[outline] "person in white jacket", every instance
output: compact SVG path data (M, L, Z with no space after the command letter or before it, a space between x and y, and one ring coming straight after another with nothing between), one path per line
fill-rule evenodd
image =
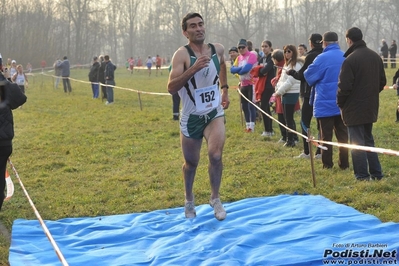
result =
M303 59L298 57L297 49L295 45L285 45L284 48L284 56L285 62L281 76L281 77L276 85L275 90L274 96L281 97L283 107L284 117L286 122L286 126L292 130L296 130L294 118L294 109L299 97L300 87L300 81L287 74L290 69L294 69L296 71L300 70L303 64ZM295 133L291 132L287 132L287 140L284 146L287 147L295 147Z

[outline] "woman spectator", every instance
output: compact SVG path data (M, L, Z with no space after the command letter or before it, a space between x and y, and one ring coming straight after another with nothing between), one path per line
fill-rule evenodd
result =
M295 45L285 45L284 48L284 61L285 59L284 67L282 71L281 76L276 86L274 95L282 97L282 101L284 116L286 122L286 126L291 129L295 131L296 127L294 119L295 106L299 98L300 86L300 81L287 74L290 69L294 69L295 71L299 71L303 64L303 59L298 58L298 54ZM295 133L291 132L287 132L287 140L284 146L287 147L295 147Z

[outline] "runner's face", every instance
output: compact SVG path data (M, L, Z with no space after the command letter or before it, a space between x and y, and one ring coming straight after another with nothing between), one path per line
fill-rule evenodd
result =
M203 20L199 17L195 17L188 20L187 21L187 29L188 30L184 31L184 35L192 42L203 42L205 39L205 28Z

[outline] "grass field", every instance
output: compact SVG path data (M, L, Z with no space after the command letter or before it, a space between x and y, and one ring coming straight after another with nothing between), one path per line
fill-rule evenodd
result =
M184 196L181 168L183 162L180 148L178 123L172 120L172 101L170 96L142 94L126 90L115 89L115 104L107 106L99 99L92 99L90 84L72 81L73 93L67 96L62 89L62 83L55 91L52 78L36 74L31 80L27 90L28 101L23 107L14 111L15 128L14 151L11 159L18 171L22 181L43 219L55 220L67 217L97 216L149 211L174 207L183 206ZM260 137L263 127L259 123L254 134L245 133L241 121L238 92L230 88L231 107L226 111L227 138L224 153L224 168L221 192L222 202L233 202L244 198L296 193L320 194L336 202L350 206L362 212L374 215L385 222L390 221L399 222L399 209L396 204L399 193L398 158L394 156L380 155L385 178L378 182L357 182L353 176L352 169L343 171L337 166L329 170L322 169L321 161L315 161L317 186L313 187L309 160L292 159L302 151L301 144L294 148L285 148L277 142L279 138L278 134L271 138ZM379 120L374 126L374 134L377 147L399 150L399 124L395 123L395 109L397 105L396 90L381 91ZM154 70L151 77L143 70L132 75L120 67L116 73L116 85L146 92L166 92L167 71L157 77ZM14 219L37 219L15 176L12 172L16 192L11 200L4 203L0 219L10 233ZM208 203L210 192L207 170L206 143L204 143L194 189L197 205ZM9 239L0 234L0 265L6 265L8 261ZM72 71L71 78L87 81L88 69ZM234 87L238 81L229 74L229 86ZM390 86L394 71L389 69L386 74ZM337 149L334 147L334 162L337 163ZM299 114L295 118L299 128ZM276 123L273 128L278 132Z

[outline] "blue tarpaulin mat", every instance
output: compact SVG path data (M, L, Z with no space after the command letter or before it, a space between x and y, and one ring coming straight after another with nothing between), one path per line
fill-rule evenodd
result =
M69 265L230 265L307 265L398 265L399 237L399 224L391 222L383 223L376 217L362 213L350 207L333 202L321 196L304 195L300 196L282 195L270 197L252 198L224 204L227 211L227 219L219 222L214 217L213 210L207 203L196 207L197 217L193 219L185 219L183 207L148 212L98 217L70 218L45 222L55 241ZM29 220L17 219L13 223L9 261L11 265L62 265L37 220Z

